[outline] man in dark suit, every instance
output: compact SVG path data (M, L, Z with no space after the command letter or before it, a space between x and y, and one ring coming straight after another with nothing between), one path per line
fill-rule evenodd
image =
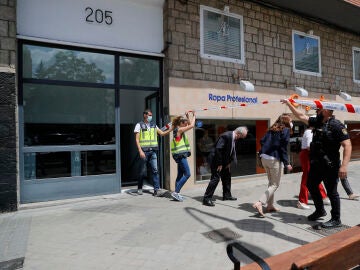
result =
M240 126L233 131L228 131L221 134L216 143L214 150L215 151L209 155L212 155L211 168L211 176L210 181L204 195L203 201L203 205L210 206L215 206L214 202L212 201L212 197L219 182L221 177L223 189L223 200L234 200L238 199L231 195L231 174L230 167L232 161L236 162L236 150L235 143L238 139L247 137L248 128L244 126Z

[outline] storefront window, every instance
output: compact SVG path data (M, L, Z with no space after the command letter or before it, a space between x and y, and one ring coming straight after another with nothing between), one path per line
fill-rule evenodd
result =
M256 162L255 158L256 154L256 136L255 132L256 128L256 121L250 120L224 120L202 119L197 121L195 133L196 147L196 181L209 180L211 175L210 169L211 153L219 135L226 131L233 130L239 126L247 126L248 130L249 130L248 135L245 139L240 139L237 144L236 148L237 156L237 165L233 164L231 169L233 177L247 175L256 174Z
M24 100L24 146L47 145L92 145L115 144L115 94L113 89L109 89L46 85L24 84L23 92Z
M360 158L360 122L351 122L347 121L345 123L347 127L347 130L349 134L351 140L352 146L351 160L359 160Z
M23 50L23 70L24 78L42 79L68 81L84 82L99 83L114 83L114 56L110 55L62 49L30 45L24 45Z
M131 57L125 56L120 56L120 81L122 85L134 86L153 87L160 87L160 61L156 60Z

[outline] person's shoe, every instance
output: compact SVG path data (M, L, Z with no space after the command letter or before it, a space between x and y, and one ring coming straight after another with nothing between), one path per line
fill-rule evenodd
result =
M356 194L352 193L354 194L350 194L349 196L349 200L357 200L360 196L360 195Z
M212 207L215 206L215 205L211 199L203 199L203 205Z
M255 208L258 212L259 216L262 218L266 217L265 216L262 209L262 203L259 201L253 204L253 208Z
M173 192L171 194L172 199L173 197L174 199L175 200L181 202L184 200L180 197L179 193Z
M164 196L165 192L166 194L166 190L157 189L159 190L155 190L153 194L153 196L157 197L161 197Z
M310 215L307 217L309 221L316 221L318 219L327 215L326 211L320 212L315 211L315 212Z
M143 193L142 189L138 189L137 192L138 195L143 195Z
M305 210L309 209L311 209L309 208L311 207L306 204L299 201L298 200L297 207L297 208L302 209L307 209Z
M235 197L229 196L231 197L223 197L223 201L230 200L234 201L238 199Z
M323 204L326 205L330 205L331 203L328 197L327 197L323 199Z
M340 227L342 226L340 218L339 220L330 219L330 220L321 224L321 227L327 229L335 228L336 227Z

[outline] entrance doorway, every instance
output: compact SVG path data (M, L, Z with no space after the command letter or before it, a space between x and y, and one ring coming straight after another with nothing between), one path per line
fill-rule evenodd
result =
M142 121L143 113L144 109L152 109L154 122L158 119L159 114L157 108L159 103L158 98L159 100L158 92L154 91L139 90L135 91L127 90L120 90L120 132L121 136L120 140L121 154L121 180L122 186L126 186L137 185L138 173L138 164L139 154L136 146L134 130L136 123ZM152 184L145 180L145 184ZM132 100L132 103L128 103L127 100ZM126 104L121 104L123 100Z
M44 43L23 41L19 40L19 127L20 165L20 203L27 203L105 194L118 193L123 185L127 185L136 178L136 171L133 167L136 153L133 131L135 123L141 120L143 110L147 107L151 107L159 120L158 111L160 106L161 74L162 67L161 58L134 55Z

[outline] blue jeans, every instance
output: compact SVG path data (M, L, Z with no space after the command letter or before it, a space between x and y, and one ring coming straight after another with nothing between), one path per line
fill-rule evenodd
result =
M179 193L181 189L186 182L189 178L191 176L190 171L189 164L188 166L187 158L184 157L176 160L178 167L178 171L175 186L175 192Z
M138 189L142 189L143 185L144 178L146 177L147 173L147 166L150 165L152 174L153 183L154 189L155 191L159 189L160 187L159 175L158 170L157 157L157 153L154 151L148 151L143 153L145 153L145 158L143 159L140 158L139 164L139 168L140 174L138 180Z

